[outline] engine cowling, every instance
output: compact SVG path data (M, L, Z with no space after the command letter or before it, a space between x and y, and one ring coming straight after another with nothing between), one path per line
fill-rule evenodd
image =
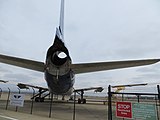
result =
M56 37L53 45L48 49L47 54L46 61L46 65L47 69L46 69L50 74L58 76L56 75L63 75L69 72L70 71L71 59L69 55L68 49L65 46L63 42L64 41L62 41L57 37Z
M61 65L65 64L65 63L67 60L67 56L65 52L61 51L56 51L58 52L53 53L51 59L52 63L57 66L61 66Z

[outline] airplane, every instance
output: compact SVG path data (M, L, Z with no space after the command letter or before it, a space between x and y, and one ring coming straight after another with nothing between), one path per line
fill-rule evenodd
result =
M86 103L86 99L83 98L84 92L85 91L94 90L94 92L101 92L105 89L102 87L90 87L90 88L76 89L73 91L76 92L79 94L80 94L80 98L78 98L78 103L81 104L81 103L85 104Z
M6 55L0 54L0 62L4 63L33 70L41 72L44 72L45 79L47 83L49 89L51 93L58 95L71 95L74 91L73 87L75 80L75 75L77 74L93 72L100 71L116 69L123 68L139 66L147 65L159 62L160 60L160 59L151 59L122 61L101 62L89 63L85 63L73 64L68 50L66 46L65 47L64 36L64 0L61 0L60 14L60 18L59 25L56 29L55 37L53 43L50 47L47 52L45 64L44 62L37 61L21 58Z

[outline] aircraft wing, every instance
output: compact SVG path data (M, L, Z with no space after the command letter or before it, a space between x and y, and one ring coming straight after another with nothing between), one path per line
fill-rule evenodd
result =
M133 67L146 65L153 64L160 61L160 59L149 59L145 60L137 60L121 61L105 62L89 63L76 64L72 64L71 67L75 73L76 74L84 73L93 72L107 70L117 69L122 68Z
M103 90L103 88L101 87L92 87L88 88L76 89L73 91L77 92L84 91L95 90L95 92L102 92Z
M120 85L112 86L112 88L127 87L131 87L138 86L142 86L149 85L147 83L144 83L140 84L132 84L124 85Z
M89 63L73 64L72 63L71 67L75 74L85 73L92 72L107 70L117 69L122 68L133 67L146 65L153 64L160 61L160 59L149 59L147 60L137 60L121 61L105 62ZM30 60L21 58L13 57L5 55L1 55L0 53L0 62L4 63L21 67L25 68L42 72L44 72L45 66L46 65L42 62Z
M17 86L21 89L29 89L29 87L30 87L43 90L48 91L50 90L47 88L42 87L33 85L25 84L22 83L18 83Z
M0 62L12 65L21 67L29 69L38 71L43 72L44 72L45 66L43 62L41 62L30 60L25 59L21 58L13 57L5 55L1 55L0 53Z

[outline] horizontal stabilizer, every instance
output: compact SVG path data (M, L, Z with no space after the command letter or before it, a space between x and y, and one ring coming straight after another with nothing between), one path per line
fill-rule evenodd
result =
M149 59L147 60L137 60L121 61L105 62L89 63L76 64L72 64L71 68L72 68L75 74L85 73L92 72L107 70L117 69L124 68L132 67L141 66L152 64L153 64L160 61L160 59Z
M38 71L43 72L44 72L45 66L43 62L40 62L26 59L14 57L4 55L0 55L0 62L16 66L25 68Z

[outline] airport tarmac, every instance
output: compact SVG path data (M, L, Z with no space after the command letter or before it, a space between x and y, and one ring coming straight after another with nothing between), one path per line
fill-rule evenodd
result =
M34 102L33 105L33 110L31 115L31 100L25 100L24 105L24 107L18 107L17 112L16 111L16 107L14 106L9 105L7 109L8 110L5 110L6 108L7 101L3 99L0 99L0 120L40 120L47 120L51 119L58 120L72 120L73 118L73 114L74 106L73 102L61 101L54 101L52 107L52 111L51 118L49 118L50 102L51 101L46 101L41 103L39 102ZM102 103L89 103L87 104L76 104L75 107L75 120L106 120L107 118L107 105L105 105Z
M26 113L17 112L9 110L4 110L0 109L0 120L50 120L53 118L48 118L41 116L28 114ZM54 120L58 120L60 119L55 119L54 117Z
M1 98L0 99L0 120L52 120L73 120L73 114L74 106L73 101L69 101L65 100L64 101L60 100L55 100L55 98L52 105L52 109L51 118L49 118L50 104L50 100L46 100L45 102L33 102L33 107L32 114L30 114L31 112L31 108L32 102L30 99L30 97L32 97L31 93L30 95L26 95L24 105L23 107L18 107L16 113L16 107L14 106L8 105L7 109L6 111L7 99L7 94L3 94ZM102 98L96 97L87 97L87 99L92 98L93 98L98 101L87 102L87 104L80 104L76 103L75 106L75 120L107 120L108 118L108 106L103 104L103 102L96 102L102 100ZM114 120L122 120L122 118L116 118L115 115L115 104L111 104L113 105L113 116L112 116ZM155 104L155 102L156 101L148 99L150 100L140 100L140 102L142 102L146 103L146 102L150 103ZM160 108L158 105L157 108L158 112L160 112ZM132 102L137 102L136 98L135 101L133 98Z

